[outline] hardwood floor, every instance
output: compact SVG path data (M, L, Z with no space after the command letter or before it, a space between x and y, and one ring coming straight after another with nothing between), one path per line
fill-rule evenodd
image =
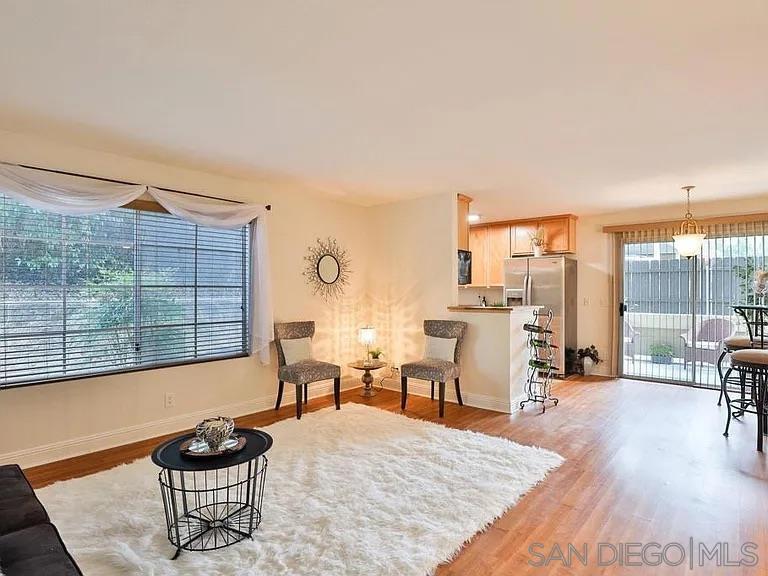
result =
M755 451L755 417L732 423L729 439L722 436L726 408L716 406L717 396L714 392L637 381L596 379L560 382L555 390L562 402L542 415L536 408L509 415L448 403L444 424L509 438L517 442L553 449L568 460L483 533L476 536L451 563L440 567L437 575L588 574L768 574L768 467L765 456ZM741 558L741 545L753 541L760 561L758 568L717 568L715 560L706 560L702 569L696 556L692 573L687 558L679 567L598 566L597 543L659 543L663 545L680 542L687 550L693 538L695 550L702 543L712 550L718 542L728 543L728 556L731 561ZM39 487L55 481L93 473L149 454L160 439L155 439L26 470L33 485ZM547 567L530 565L543 559L530 553L529 547L541 543L534 551L547 556L557 543L567 555L569 542L581 553L588 546L586 567L575 557L568 567L563 560L552 560ZM364 402L386 410L399 411L400 394L385 390L372 400L364 400L353 390L343 392L342 401ZM294 417L294 406L238 418L238 425L260 427L281 419ZM410 395L406 415L437 421L437 402ZM308 411L332 405L332 396L310 401ZM680 557L677 547L667 549L669 561ZM445 504L460 506L460 494L455 502Z

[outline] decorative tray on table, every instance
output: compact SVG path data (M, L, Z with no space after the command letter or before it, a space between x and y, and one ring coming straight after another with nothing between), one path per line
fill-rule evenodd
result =
M179 448L182 455L186 457L197 458L204 458L213 457L231 454L238 452L243 449L246 444L246 438L241 436L232 435L221 444L218 450L212 450L206 442L196 437L188 440L182 443Z

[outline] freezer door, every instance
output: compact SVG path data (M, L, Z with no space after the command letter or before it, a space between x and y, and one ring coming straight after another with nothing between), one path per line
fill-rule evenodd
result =
M517 306L524 305L526 297L528 265L527 258L509 258L504 260L504 273L505 301L508 306Z
M504 260L504 273L505 271L504 281L505 289L525 291L525 287L526 277L528 273L528 258L508 258Z

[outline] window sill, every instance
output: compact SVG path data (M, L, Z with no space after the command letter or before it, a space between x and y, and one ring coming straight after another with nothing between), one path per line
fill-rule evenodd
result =
M105 371L102 371L94 373L82 374L29 381L20 381L16 383L0 384L0 391L32 386L44 385L69 381L82 380L115 375L125 374L177 367L196 364L200 364L248 357L249 353L241 353L233 355L218 356L200 359L196 359L165 363L149 364L126 369Z

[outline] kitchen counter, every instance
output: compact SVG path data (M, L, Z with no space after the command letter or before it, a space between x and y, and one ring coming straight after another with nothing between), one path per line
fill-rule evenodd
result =
M454 312L494 312L507 313L517 308L505 306L503 307L495 306L491 306L463 305L459 305L457 306L448 306L448 310Z

